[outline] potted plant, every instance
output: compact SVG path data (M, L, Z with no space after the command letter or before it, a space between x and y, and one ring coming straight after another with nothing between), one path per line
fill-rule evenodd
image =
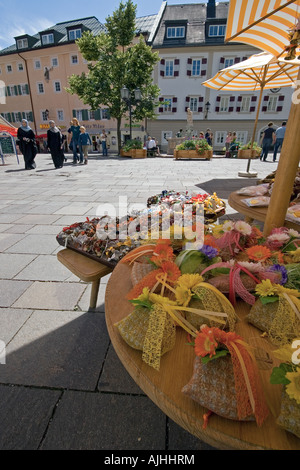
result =
M192 140L186 140L176 147L174 151L174 157L176 160L182 158L203 158L208 160L212 158L212 147L207 143L206 139L194 139Z
M145 158L147 157L147 153L146 149L143 149L143 145L141 141L137 139L128 140L121 150L121 156L126 156L134 158Z
M243 159L254 159L259 157L261 153L262 150L256 142L251 143L251 141L250 141L245 145L244 145L239 149L238 154L238 158Z

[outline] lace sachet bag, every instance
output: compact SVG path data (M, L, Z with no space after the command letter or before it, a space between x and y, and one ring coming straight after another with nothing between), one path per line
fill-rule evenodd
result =
M274 345L281 346L288 343L297 336L300 336L300 292L293 289L288 289L278 284L273 284L267 279L258 284L256 288L256 293L260 296L251 308L249 313L246 318L248 322L267 333L270 340Z
M236 333L222 331L218 328L211 328L206 326L201 329L195 340L195 355L194 368L192 377L188 384L183 387L182 392L205 408L209 409L209 413L204 415L204 428L207 424L207 419L210 414L214 413L225 418L242 421L256 420L257 424L261 425L267 416L268 411L263 392L257 367L248 345Z
M237 317L233 306L225 296L213 286L205 282L200 274L182 274L178 279L173 287L165 285L174 294L177 304L176 311L180 313L181 317L184 318L188 327L187 331L195 334L203 324L207 324L211 326L217 326L221 328L228 328L233 331Z
M283 387L282 391L280 412L276 422L279 426L300 438L300 389L299 385L300 381L300 362L299 364L300 354L299 348L300 342L300 338L295 339L292 344L288 344L273 352L274 356L282 361L279 367L274 367L270 378L270 384L281 384Z
M143 360L149 365L159 370L160 364L160 358L174 347L175 343L176 328L173 319L167 313L163 306L158 304L152 304L148 306L136 306L133 312L119 322L115 324L118 329L121 336L128 345L135 349L143 351Z

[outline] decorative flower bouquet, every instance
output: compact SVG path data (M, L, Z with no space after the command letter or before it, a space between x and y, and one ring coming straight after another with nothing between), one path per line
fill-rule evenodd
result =
M292 346L289 344L284 346L278 350L272 352L275 357L282 361L279 367L274 367L270 379L271 384L281 384L283 387L280 413L277 419L277 424L286 430L293 433L300 438L300 357L300 350L299 352L300 341L299 337L295 339ZM298 354L296 349L298 346ZM294 344L295 348L292 347Z
M268 278L256 286L256 293L259 297L247 316L247 320L262 331L267 332L269 338L272 343L279 346L291 342L296 336L300 336L300 291L293 289L289 289L280 284L273 284ZM283 282L287 278L283 277ZM280 269L284 269L283 265ZM285 271L283 276L286 276Z
M194 363L194 369L191 381L181 390L185 394L210 411L204 415L204 428L206 427L209 415L213 413L232 420L247 421L255 420L260 427L268 415L268 411L263 392L257 367L249 346L240 336L233 332L226 332L218 328L213 328L203 325L197 335L194 344L196 357Z
M123 258L122 263L129 263L134 267L142 257L145 263L139 263L141 269L145 265L152 265L153 269L134 285L126 297L135 307L132 313L116 325L122 337L130 346L143 351L143 360L148 364L158 370L160 366L160 357L171 348L167 345L173 345L174 324L180 326L190 335L195 337L200 326L204 322L212 325L216 325L233 330L236 320L236 316L233 306L222 293L209 284L205 283L199 274L191 274L182 275L179 268L174 262L175 256L169 241L159 241L156 246L149 245L135 249Z

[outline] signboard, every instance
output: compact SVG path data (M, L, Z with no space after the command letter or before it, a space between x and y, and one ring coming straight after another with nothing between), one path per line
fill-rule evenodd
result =
M3 165L4 163L4 156L7 155L16 155L18 163L19 165L19 161L15 142L14 137L10 134L6 132L0 132L0 153Z

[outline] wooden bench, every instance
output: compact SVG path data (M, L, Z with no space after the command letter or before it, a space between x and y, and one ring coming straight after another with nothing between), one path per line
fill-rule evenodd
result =
M250 196L240 195L236 192L232 192L229 196L228 201L229 205L239 213L244 215L246 222L252 224L254 220L264 222L267 214L268 207L249 207L241 200L251 198ZM298 231L300 230L300 225L291 221L286 220L284 225L289 228L294 229ZM253 196L252 199L256 199Z
M83 255L72 250L67 248L57 253L57 259L75 275L83 281L88 283L92 283L90 299L90 310L96 309L99 287L101 278L109 274L113 271L113 268L109 267L91 259Z

